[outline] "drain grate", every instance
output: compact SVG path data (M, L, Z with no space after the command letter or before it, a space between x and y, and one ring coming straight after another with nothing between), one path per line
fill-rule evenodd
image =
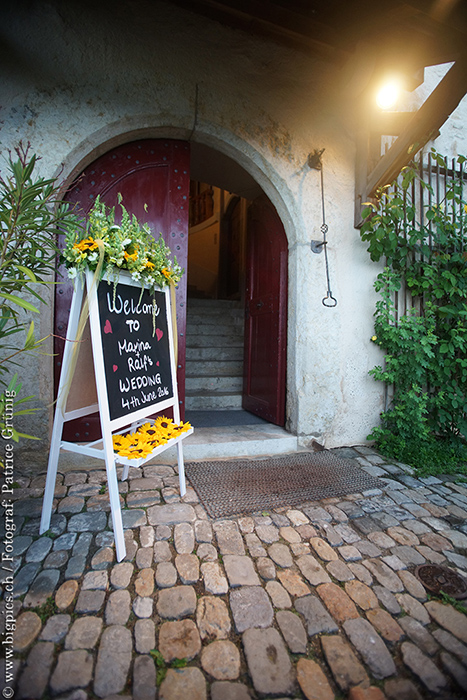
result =
M415 572L416 577L418 578L426 589L433 593L438 594L442 592L456 599L462 599L467 598L467 580L462 577L450 568L441 566L436 564L425 564L416 567Z
M327 451L316 453L300 453L274 458L250 460L192 462L186 465L187 477L211 517L226 517L232 515L245 514L285 506L294 506L302 503L355 493L370 489L380 488L384 485L378 479L367 474L354 461L340 458Z

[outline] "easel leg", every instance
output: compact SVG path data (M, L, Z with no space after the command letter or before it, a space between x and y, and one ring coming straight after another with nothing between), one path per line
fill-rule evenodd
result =
M183 449L182 442L177 443L178 464L179 476L180 496L183 497L186 492L186 486L184 464L183 453Z
M104 446L105 450L105 455L107 478L112 519L115 540L117 561L121 561L126 556L126 549L123 530L123 524L121 511L116 467L115 458L113 453L113 449L108 450L108 446Z
M83 284L78 284L73 294L67 331L67 341L65 345L54 419L49 456L40 527L40 535L49 530L52 509L58 463L63 430L65 409L67 400L64 391L73 351L73 342L76 338L84 290Z
M46 482L43 501L41 520L39 534L42 534L49 529L51 517L56 479L62 434L64 421L62 414L61 407L57 406L54 421L48 464Z
M122 476L121 480L125 482L128 477L129 471L129 465L124 465ZM137 430L139 424L136 422L131 425L129 432L133 432Z

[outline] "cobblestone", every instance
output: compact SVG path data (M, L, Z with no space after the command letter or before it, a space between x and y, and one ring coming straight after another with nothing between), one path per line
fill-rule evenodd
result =
M431 634L420 622L409 616L399 618L399 624L410 639L424 652L432 656L438 651L439 646Z
M131 660L132 646L131 634L129 630L122 626L118 625L113 625L105 629L100 642L95 671L94 688L95 694L102 698L104 698L112 694L117 694L122 691L126 683L127 675Z
M228 589L228 583L226 578L223 574L219 564L216 562L206 562L201 565L201 572L204 579L204 584L207 592L217 595L221 595L227 593Z
M198 629L195 623L191 620L176 620L178 621L164 622L161 626L159 636L159 650L167 664L175 659L185 659L190 660L199 654L201 650L201 641Z
M53 660L54 644L51 642L40 642L33 647L28 657L26 666L23 671L18 684L18 698L23 699L34 700L42 698L47 685L49 675Z
M52 597L58 582L60 575L59 570L53 569L45 569L37 575L29 588L29 590L24 599L23 603L23 607L27 608L31 607L34 608L39 607L45 604L48 598Z
M291 553L289 548L287 545L279 543L273 543L268 549L268 554L270 558L274 561L276 565L282 568L288 568L293 565L293 561Z
M13 646L14 650L18 652L22 652L26 650L36 638L39 634L41 630L41 622L39 616L34 612L28 611L23 613L17 618Z
M155 626L153 621L149 619L140 619L136 621L134 628L135 648L138 653L143 654L147 654L155 648Z
M205 596L199 600L196 613L196 620L200 635L203 640L213 641L227 638L230 632L231 626L230 619L227 607L223 600L210 596Z
M91 649L96 645L102 630L103 623L101 618L91 616L87 616L78 619L74 622L65 640L65 650L87 649Z
M138 596L134 599L132 608L135 615L139 618L148 618L152 616L153 612L153 606L154 602L152 598Z
M54 694L62 693L79 688L83 688L89 685L92 679L93 667L93 656L85 650L77 650L75 651L62 651L59 655L58 662L50 680L50 688Z
M242 587L237 589L233 589L230 593L230 605L236 629L238 633L244 632L245 630L256 627L266 628L271 625L273 618L273 609L268 596L264 589L258 586L251 587Z
M45 641L50 641L56 643L61 641L68 631L71 619L70 615L64 614L57 614L49 618L38 639Z
M55 603L58 609L65 610L70 607L74 600L78 592L79 588L78 581L70 580L64 582L57 591L55 595Z
M423 654L417 646L409 642L404 642L401 647L401 651L403 660L410 670L415 674L431 693L436 694L445 688L447 684L446 678L436 666L430 658Z
M131 597L129 591L125 589L120 589L111 593L107 601L105 609L105 621L107 625L126 625L130 614L131 602Z
M304 616L307 627L307 632L309 637L322 633L332 633L338 631L338 626L321 602L313 595L309 595L298 599L295 603L296 610Z
M194 584L198 581L200 574L200 569L199 560L197 556L193 554L178 554L175 559L175 565L182 584Z
M190 698L190 700L207 700L206 687L206 682L203 674L198 668L190 667L189 668L173 669L169 669L165 678L161 684L159 692L159 700L180 700L180 698Z
M325 658L330 668L335 681L341 690L345 692L354 686L362 684L368 685L369 681L367 673L349 644L344 641L341 636L331 636L323 635L320 639Z
M292 665L285 646L277 630L270 628L268 629L249 629L244 632L242 640L249 671L255 690L260 694L289 695L294 689L294 675Z
M325 675L317 662L307 659L300 658L297 664L297 681L306 698L312 700L334 700L334 694L330 685Z
M276 619L283 636L292 654L305 654L307 647L307 635L304 627L298 616L287 610L281 610L276 613Z
M155 700L156 692L156 671L154 662L150 656L143 655L136 658L133 667L133 679L132 690L133 700Z
M369 622L361 618L346 620L343 625L345 631L352 643L359 652L364 660L368 665L373 675L379 679L392 675L397 671L393 660L386 646Z
M204 671L217 680L234 680L238 678L240 671L240 653L237 647L230 641L223 640L214 642L204 647L201 656L201 664Z
M386 611L380 608L373 608L367 611L366 616L370 623L387 642L392 643L396 643L404 636L404 632L399 623ZM409 618L401 618L405 620Z
M417 563L429 561L467 572L467 488L446 479L414 479L403 466L387 464L369 448L353 448L367 468L386 474L380 490L368 492L225 520L210 519L189 490L189 502L179 501L177 477L169 464L148 465L119 487L132 508L123 510L127 556L117 564L106 495L96 493L106 480L105 471L70 471L55 495L57 510L48 533L38 538L43 475L31 480L18 474L16 522L14 591L16 696L20 699L57 696L57 700L86 700L91 697L143 700L251 700L252 696L323 700L341 693L345 700L422 700L459 698L466 685L467 643L465 616L450 605L427 599L427 592L413 572ZM189 659L187 668L170 668L157 690L156 668L151 651L160 650L168 666L178 659ZM42 606L47 605L50 597L55 603L55 613ZM175 501L164 503L164 494L175 495ZM0 621L10 623L4 613Z
M274 564L271 559L265 556L258 558L256 562L257 569L260 576L266 581L276 579L276 569Z

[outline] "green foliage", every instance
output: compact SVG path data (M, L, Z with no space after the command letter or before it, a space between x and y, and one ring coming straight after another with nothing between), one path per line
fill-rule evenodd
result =
M32 608L32 611L36 613L41 620L43 625L48 619L54 615L59 612L53 597L51 595L42 606L36 608Z
M0 385L7 386L7 376L18 364L17 360L24 353L39 352L42 341L35 338L33 322L26 322L21 318L24 312L39 313L38 305L44 301L39 293L40 286L50 284L47 278L54 270L58 251L55 242L58 233L63 230L75 231L80 228L79 222L68 205L60 202L55 179L45 179L34 174L38 158L29 154L29 147L20 146L16 149L16 159L10 153L5 174L0 177ZM21 386L16 374L13 378L15 396L19 393ZM15 415L29 413L33 410L21 408L18 412L15 406ZM15 401L22 404L32 396ZM16 432L12 439L17 440L20 434ZM7 398L3 395L3 405Z
M467 213L460 179L447 181L443 201L433 204L434 194L430 186L420 180L415 167L404 168L401 179L380 191L376 204L369 204L363 213L366 220L361 229L361 238L368 243L368 250L373 261L385 260L386 267L377 277L375 288L380 295L375 311L375 334L372 339L385 352L385 364L369 371L373 377L393 388L392 405L381 415L381 424L369 436L385 454L420 467L425 459L436 469L450 462L455 469L467 456L463 443L467 435ZM411 303L404 314L399 315L395 301L397 293L410 293ZM418 190L427 192L429 204L421 209L413 197L415 182ZM433 150L431 156L435 163L447 167L444 159ZM465 163L465 157L459 157L458 162Z
M165 677L167 673L168 668L166 663L160 651L156 649L150 651L150 655L153 657L156 667L156 683L158 687L161 684ZM169 667L176 668L182 668L186 667L187 663L187 659L183 658L181 659L177 659L177 658L169 663Z
M466 615L467 615L467 608L458 600L447 594L444 591L440 591L441 603L450 605L458 611Z
M18 375L15 373L6 389L0 396L0 433L4 439L11 440L18 442L20 438L35 439L40 439L33 436L18 431L14 425L13 418L22 415L28 415L34 413L37 409L22 406L33 398L33 396L29 396L18 399L16 397L21 391L22 385L18 380Z
M121 211L121 225L115 222L115 208L110 209L97 197L88 217L86 229L78 235L72 228L68 230L65 237L66 243L62 258L68 270L69 277L74 278L88 269L94 271L98 268L101 255L103 260L102 272L107 272L111 279L118 279L119 269L127 270L135 281L140 281L152 289L169 284L177 285L183 272L175 257L172 263L170 249L165 243L161 234L157 242L154 237L148 224L140 224L135 215L131 216L121 202L121 194L118 198Z

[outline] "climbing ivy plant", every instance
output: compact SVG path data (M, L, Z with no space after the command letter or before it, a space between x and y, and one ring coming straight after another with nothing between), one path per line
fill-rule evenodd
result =
M463 177L445 178L442 197L435 196L432 186L421 179L419 168L414 164L403 170L397 181L379 191L376 202L366 204L363 213L365 220L360 232L362 240L367 242L371 259L376 262L384 261L385 267L376 279L375 288L379 295L375 313L375 333L372 339L385 353L384 365L371 369L370 374L390 387L391 402L381 416L381 424L373 429L369 437L384 454L419 467L429 467L432 471L446 471L450 462L459 471L465 471L467 426L467 209L463 191ZM430 160L447 172L446 159L433 150ZM407 301L404 312L400 313L398 298L404 295ZM461 172L466 158L461 155L456 161Z

